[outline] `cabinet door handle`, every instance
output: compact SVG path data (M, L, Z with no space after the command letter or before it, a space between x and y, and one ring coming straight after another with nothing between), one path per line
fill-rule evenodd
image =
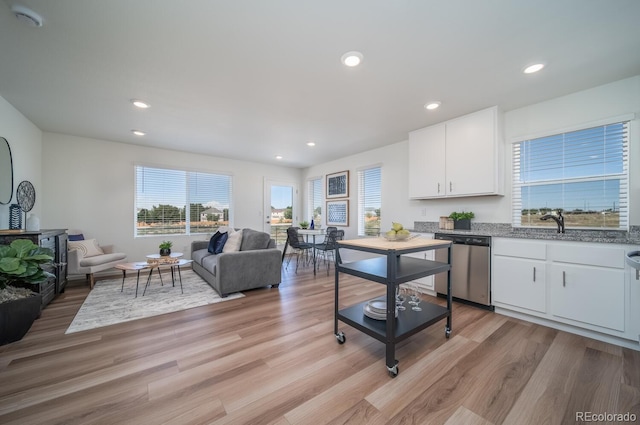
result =
M636 280L640 280L640 269L636 269Z
M536 280L536 267L533 267L533 282L537 281Z
M452 191L452 183L450 180L450 194Z
M563 287L566 287L566 273L564 270L562 273L562 279Z
M440 183L438 183L437 188L437 193L440 193L441 188L440 187Z

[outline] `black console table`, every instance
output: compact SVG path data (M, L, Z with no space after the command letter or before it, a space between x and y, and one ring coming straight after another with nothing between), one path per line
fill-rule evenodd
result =
M24 285L34 291L42 294L42 305L43 307L53 300L56 294L63 292L67 282L67 238L66 229L44 229L39 231L28 231L0 230L0 244L10 244L13 240L20 239L27 239L40 246L51 249L54 253L54 257L53 264L42 268L56 276L36 285Z

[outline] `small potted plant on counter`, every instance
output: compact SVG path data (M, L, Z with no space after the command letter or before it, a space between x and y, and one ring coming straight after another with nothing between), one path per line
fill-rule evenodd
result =
M470 222L473 217L474 219L474 212L466 212L452 212L448 217L454 220L454 230L471 230Z
M30 285L36 285L54 276L40 266L51 264L54 257L51 249L41 247L26 239L16 239L9 245L0 245L0 345L20 340L28 331L36 318L41 314L42 295L29 290Z
M309 225L309 222L307 221L301 221L303 222L299 222L300 227L303 229L307 229Z
M163 241L159 246L160 252L158 253L162 256L169 256L171 253L172 242L170 241Z

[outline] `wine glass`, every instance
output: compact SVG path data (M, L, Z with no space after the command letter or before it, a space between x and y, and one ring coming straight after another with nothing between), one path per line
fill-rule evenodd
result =
M421 301L420 297L420 293L416 284L412 288L411 297L411 301L408 302L413 305L412 306L412 310L417 311L422 311L422 309L419 305Z
M399 285L396 288L396 306L398 310L403 311L407 308L403 305L406 299L406 292L405 288L404 288Z

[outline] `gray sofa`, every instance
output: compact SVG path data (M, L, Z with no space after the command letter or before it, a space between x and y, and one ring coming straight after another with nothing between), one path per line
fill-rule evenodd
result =
M192 241L191 247L192 270L207 281L218 293L222 298L231 293L267 286L278 287L281 281L282 253L276 246L275 242L268 233L246 228L242 230L242 240L239 251L214 254L208 252L209 241Z

